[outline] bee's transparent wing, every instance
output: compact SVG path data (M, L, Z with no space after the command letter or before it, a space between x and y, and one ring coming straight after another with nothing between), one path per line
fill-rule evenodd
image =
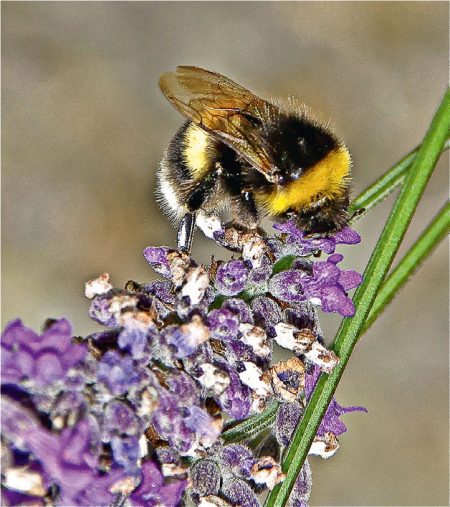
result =
M275 168L272 164L261 133L265 120L278 112L277 107L260 98L223 75L197 67L189 66L179 66L176 71L163 74L159 82L162 91L168 99L180 113L219 140L226 144L235 151L271 182Z

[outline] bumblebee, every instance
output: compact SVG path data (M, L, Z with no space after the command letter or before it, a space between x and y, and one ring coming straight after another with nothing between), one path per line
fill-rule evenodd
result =
M351 159L347 149L326 126L320 124L298 110L289 111L260 98L223 75L194 66L178 66L176 71L163 74L159 82L162 93L187 120L175 134L161 160L157 176L157 198L162 208L178 225L178 247L190 252L196 220L201 217L218 214L227 209L234 225L243 229L255 229L264 215L278 220L295 217L300 228L312 236L326 235L342 228L349 220L348 214Z

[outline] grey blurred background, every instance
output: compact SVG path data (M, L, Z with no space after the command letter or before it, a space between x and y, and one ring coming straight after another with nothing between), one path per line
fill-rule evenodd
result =
M336 3L78 2L7 2L2 5L3 196L2 201L3 324L18 316L37 330L47 316L67 316L73 323L76 335L96 329L86 315L88 303L83 296L83 282L107 270L117 287L129 280L146 281L154 276L141 255L147 245L174 244L175 233L155 204L152 194L157 163L163 150L182 120L157 89L158 75L180 64L194 64L224 73L264 97L297 96L325 119L331 121L353 152L355 195L420 141L446 88L448 72L448 6L446 2ZM358 345L336 396L342 404L362 404L370 413L345 416L350 431L341 437L341 450L329 461L312 458L314 483L311 505L448 505L448 276L446 247L442 244ZM361 245L343 249L345 267L363 270L392 203L392 197L355 226L363 238ZM448 196L447 157L442 157L402 249L403 253ZM226 256L198 234L195 240L194 254L198 261L207 261L212 251ZM340 320L325 314L322 321L330 342Z

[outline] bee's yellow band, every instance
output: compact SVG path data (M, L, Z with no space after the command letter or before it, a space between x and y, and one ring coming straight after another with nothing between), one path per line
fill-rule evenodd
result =
M260 193L256 195L258 203L265 207L270 216L285 213L288 209L299 210L306 207L321 198L334 198L342 194L346 188L345 179L349 175L350 165L350 156L348 151L344 146L332 151L328 154L314 166L308 169L305 174L295 181L289 183L283 187L279 187L271 192L270 194Z
M210 137L205 131L191 123L185 134L185 140L184 155L187 165L192 172L192 176L197 180L201 179L203 175L207 173L210 168L211 156L209 152L210 148Z

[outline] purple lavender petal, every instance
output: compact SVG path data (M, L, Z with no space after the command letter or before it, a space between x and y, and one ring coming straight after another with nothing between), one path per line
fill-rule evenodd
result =
M359 234L347 226L342 229L336 233L335 232L334 238L337 244L357 244L361 242L361 238Z
M2 428L6 436L11 440L21 440L25 445L41 463L45 471L57 484L60 490L59 504L64 505L78 505L82 506L97 505L109 505L113 497L108 490L111 484L123 476L122 472L114 471L101 477L95 469L90 465L95 457L90 454L90 442L91 434L88 421L79 421L75 427L64 429L60 435L56 435L41 427L39 422L32 413L16 403L4 398L2 404ZM95 492L95 501L91 494Z
M156 280L147 283L142 286L142 290L150 295L155 296L163 302L170 305L174 305L176 301L176 297L172 290L172 283L169 281L160 280Z
M170 249L166 247L148 247L144 249L143 255L145 259L156 272L160 274L164 277L170 279L171 277L171 271L169 262L167 258L167 255Z
M245 287L249 273L243 262L238 260L232 260L221 265L217 271L215 283L216 288L222 295L231 296L240 293Z
M65 377L69 369L81 362L86 355L87 351L85 344L73 344L70 324L66 320L62 319L52 323L46 331L40 336L24 326L20 320L13 321L6 328L1 338L3 382L18 382L27 378L39 385L48 385Z
M332 285L336 283L339 279L340 271L338 267L334 264L329 262L313 262L313 276L305 279L304 283L310 285L316 285L317 287L325 285Z
M122 434L137 435L140 429L132 408L124 402L117 400L113 400L108 403L104 411L103 427L104 429L104 440L107 441L113 436Z
M237 335L239 331L239 319L236 314L225 308L213 310L209 313L207 320L207 324L211 332L211 338L226 341L234 339Z
M114 460L118 465L123 467L126 471L128 473L132 475L138 475L138 466L137 461L139 458L140 447L138 438L135 436L118 437L118 436L111 439L111 446Z
M171 483L164 484L164 479L157 465L152 461L145 461L142 466L142 479L138 488L131 494L130 499L133 506L146 507L154 507L158 506L171 507L176 507L180 505L183 493L187 486L187 480L176 480Z
M132 358L128 356L122 357L117 351L107 351L102 357L98 364L97 376L98 380L106 384L109 388L112 394L120 396L126 393L131 386L138 383L140 379L140 376L134 365Z
M130 351L132 358L139 359L146 355L148 342L148 329L138 324L130 321L119 334L117 343L121 349ZM155 329L152 333L158 333Z
M225 350L224 354L229 364L234 367L237 363L241 363L243 361L248 361L257 364L257 366L261 367L263 362L261 360L255 353L252 347L238 339L226 342L225 346Z
M336 265L344 259L344 256L341 254L336 254L338 253L331 255L330 255L327 260L326 262L331 262L331 263Z
M189 451L195 440L195 432L186 426L178 402L178 398L169 394L160 393L158 405L152 416L152 424L162 439L167 440L171 446L183 453Z
M311 254L321 250L327 253L333 253L336 245L336 241L333 236L320 238L305 238L304 232L297 227L295 218L283 223L277 223L273 225L275 229L283 233L287 234L287 241L290 243L295 243L298 248L298 253L303 256Z
M348 298L343 290L338 286L330 286L322 288L319 293L315 293L315 297L319 298L321 302L321 307L324 312L335 312L345 317L350 317L354 315L355 309L352 301Z
M262 284L267 281L272 273L272 263L267 257L263 257L261 264L258 268L254 268L250 271L249 276L247 282L247 286L258 285Z
M297 227L295 219L291 219L286 221L281 222L277 222L273 224L273 228L278 231L282 233L287 234L293 240L301 240L303 236L303 232Z
M184 420L185 425L196 434L199 439L211 445L216 441L220 433L220 428L214 423L214 419L204 410L195 405L189 408L189 414Z
M318 436L322 436L327 432L331 432L338 436L348 430L347 429L344 423L339 418L342 414L356 411L367 412L367 409L361 406L342 407L338 404L334 398L333 398L318 429L317 434ZM308 400L311 396L320 374L320 368L317 366L313 366L312 371L305 376L305 394Z
M10 506L33 506L31 507L43 506L45 505L44 501L41 497L26 495L21 493L17 491L13 491L3 487L1 489L1 505L5 507Z
M181 372L169 375L166 381L169 391L178 397L179 405L183 407L187 407L199 405L200 401L199 394L199 390L193 379L185 373Z
M190 323L180 326L172 325L165 328L161 334L165 342L176 349L176 358L184 358L190 356L198 349L199 345L208 339L209 335L208 329L206 327L201 321L201 319L194 316L193 321Z
M361 239L357 232L347 226L332 235L321 238L306 238L303 231L298 228L295 218L294 218L284 222L273 224L274 229L287 235L287 241L291 243L297 243L299 249L300 255L308 255L320 250L330 254L334 252L337 244L355 244L360 243Z
M109 293L105 295L100 295L93 298L89 310L89 317L93 320L107 327L111 327L111 328L119 326L117 315L111 312L110 307L110 302L111 294Z
M276 297L284 301L291 302L300 302L306 299L303 288L304 279L307 275L303 272L298 270L288 270L277 274L271 278L269 285L269 291Z
M361 274L355 271L351 270L341 270L340 275L338 281L345 291L350 290L360 285L363 279Z

